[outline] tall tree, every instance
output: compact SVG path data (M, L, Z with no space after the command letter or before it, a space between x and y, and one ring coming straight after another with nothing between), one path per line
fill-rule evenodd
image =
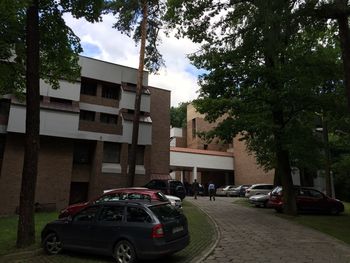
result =
M350 112L350 29L349 25L350 7L348 0L314 0L310 1L306 1L300 2L300 14L303 15L309 16L324 23L329 23L328 19L334 21L338 24L338 34L335 35L335 38L339 40L340 45L341 49L341 55L343 63L343 68L344 84L346 93L348 108Z
M163 65L163 59L157 48L159 43L159 34L162 24L162 20L161 19L164 12L164 4L158 0L124 0L122 1L108 1L107 10L115 15L117 20L114 26L115 28L129 36L133 35L134 42L140 42L139 62L138 71L133 123L132 142L129 154L129 159L128 185L133 187L135 178L136 158L136 154L138 141L140 112L141 98L143 86L143 81L144 67L150 70L151 73L158 71L161 65Z
M188 106L189 102L181 102L177 107L173 107L173 105L170 109L170 118L171 126L173 127L177 127L182 128L186 127L186 123L187 121L186 117L187 111L187 104Z
M298 1L285 0L281 1L264 0L252 1L169 1L168 18L173 25L180 24L179 33L187 36L194 41L202 44L202 50L191 56L191 60L199 68L205 69L207 73L202 75L200 79L201 89L199 99L194 103L199 113L205 113L208 121L214 121L222 116L226 117L215 130L217 136L227 140L240 133L248 144L248 148L255 151L259 161L264 167L276 169L278 175L284 190L284 211L289 214L296 214L296 205L291 170L293 141L296 141L299 135L293 132L295 127L302 127L302 116L316 109L315 95L320 88L335 78L336 83L339 70L336 46L332 40L333 24L318 23L297 15Z
M76 81L80 75L80 68L78 64L78 54L82 51L79 40L65 23L62 17L64 12L70 12L76 17L84 17L90 21L97 21L104 1L83 0L75 1L63 0L59 2L52 0L5 0L1 2L0 12L5 14L4 8L9 8L9 12L1 27L0 34L11 37L0 42L4 48L1 52L0 68L2 72L7 72L9 77L2 77L0 81L1 91L8 91L8 87L12 87L11 91L22 91L25 85L26 93L26 126L24 160L20 198L17 244L18 247L25 247L35 242L34 213L34 206L39 147L40 104L39 81L41 77L54 88L59 88L59 79L65 79L69 81ZM17 25L13 22L17 20Z

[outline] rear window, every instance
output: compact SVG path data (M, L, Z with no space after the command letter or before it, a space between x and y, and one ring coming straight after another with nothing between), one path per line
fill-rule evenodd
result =
M174 188L178 186L182 186L182 183L179 181L170 181L169 184L171 188L175 187Z
M164 205L151 206L150 209L157 217L161 222L165 222L170 221L176 218L180 215L180 212L170 204L162 204Z

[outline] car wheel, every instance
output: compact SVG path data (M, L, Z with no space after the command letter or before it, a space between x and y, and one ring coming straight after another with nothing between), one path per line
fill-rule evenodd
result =
M45 252L50 255L54 255L60 253L62 249L62 244L57 234L55 233L49 233L45 238L43 242L43 247Z
M116 262L121 263L132 263L136 262L136 255L135 250L133 246L130 242L126 240L122 240L117 243L114 249L114 256L116 260Z
M283 209L281 208L275 208L276 212L278 213L282 213L283 211Z
M332 207L334 208L331 208L330 213L332 215L339 215L340 212L339 211L336 207Z

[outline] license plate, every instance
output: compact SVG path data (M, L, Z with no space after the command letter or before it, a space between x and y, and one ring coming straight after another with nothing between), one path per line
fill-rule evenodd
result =
M180 232L184 230L183 226L180 226L173 228L172 233L173 231L173 234Z

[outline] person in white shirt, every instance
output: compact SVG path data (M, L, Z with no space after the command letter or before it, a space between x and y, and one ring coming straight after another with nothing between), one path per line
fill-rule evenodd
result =
M211 202L212 198L214 202L215 200L215 186L213 182L211 180L209 183L208 189L210 200Z

